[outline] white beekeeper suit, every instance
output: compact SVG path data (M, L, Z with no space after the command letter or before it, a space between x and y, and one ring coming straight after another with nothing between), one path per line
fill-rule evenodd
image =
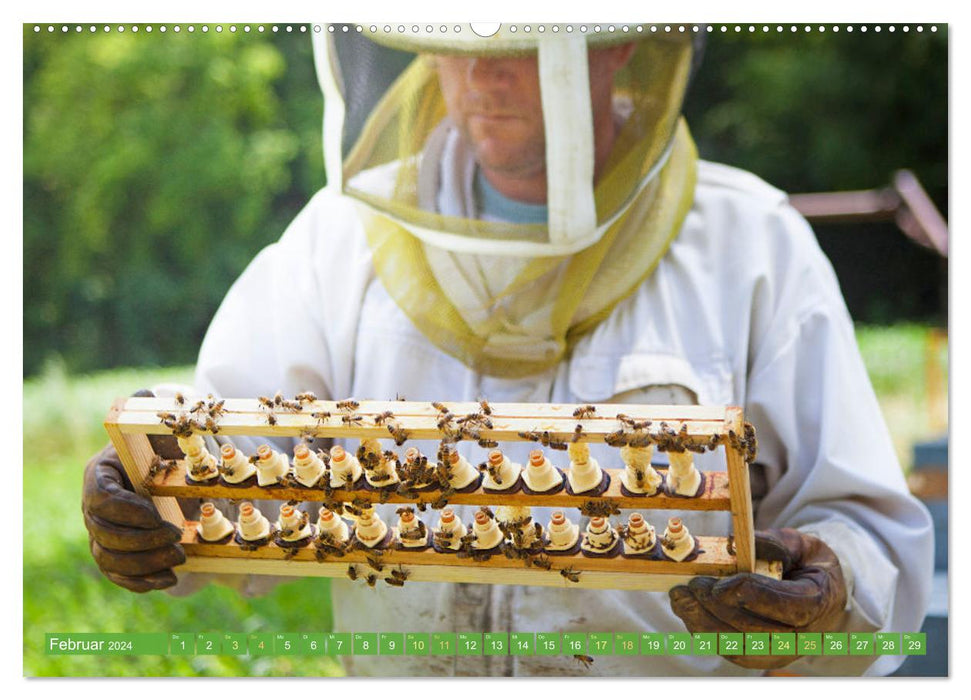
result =
M931 522L924 508L909 494L855 342L853 328L832 270L805 221L787 203L784 195L746 172L699 161L693 201L676 236L651 273L551 368L521 377L498 377L480 372L438 348L411 321L377 276L358 203L332 183L316 195L277 242L262 251L229 291L209 329L198 360L195 390L239 398L313 390L321 398L393 399L397 394L413 401L467 400L485 396L492 402L740 404L758 432L759 456L751 471L756 528L792 527L821 538L839 557L849 592L845 620L836 631L919 631L929 597L933 554ZM331 582L335 630L379 632L684 632L664 593L409 582L401 589L336 579ZM762 672L743 669L716 656L602 656L588 670L564 656L507 656L343 657L352 675L754 675ZM901 657L806 656L787 668L795 672L827 674L886 674L901 664ZM723 535L731 530L729 513L641 511L661 531L668 515L680 515L694 534ZM591 453L604 466L620 466L616 449L592 444ZM276 580L239 576L233 584L256 594ZM696 456L701 470L724 470L722 451ZM183 577L174 593L192 591L209 577L198 574ZM474 464L482 461L486 450L462 441L458 449ZM512 460L524 463L530 442L503 445ZM384 521L395 524L394 504L376 507ZM471 173L460 169L458 193L467 192ZM536 508L533 518L546 525L551 509ZM456 514L468 523L474 507L456 507ZM434 527L439 512L430 510L421 516ZM435 443L418 443L425 454L434 454Z

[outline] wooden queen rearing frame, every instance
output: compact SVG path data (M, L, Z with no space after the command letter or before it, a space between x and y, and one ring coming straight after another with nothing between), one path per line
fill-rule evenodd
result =
M104 424L136 491L153 499L162 516L182 529L187 562L175 570L269 575L345 577L351 564L366 572L375 553L362 545L338 556L324 555L311 543L294 550L269 543L253 550L231 541L219 544L207 543L198 536L198 523L186 519L177 499L287 500L326 503L358 501L431 504L443 496L441 489L424 493L324 488L325 477L311 489L293 481L265 487L194 483L187 479L184 459L163 470L147 436L194 432L224 436L389 439L388 411L400 444L406 440L542 441L546 445L577 440L618 445L636 438L663 450L689 445L696 451L724 447L727 471L707 471L701 494L687 498L662 492L651 496L623 494L619 477L624 468L604 464L611 483L600 496L485 492L481 485L473 492L445 494L450 505L509 506L547 506L578 509L588 514L595 505L617 514L618 509L707 511L731 511L733 536L696 536L701 552L692 560L606 558L547 552L546 568L502 555L482 560L437 552L390 548L380 553L383 564L406 572L409 581L437 581L663 591L699 575L723 577L746 571L781 579L781 563L756 560L748 462L754 458L755 438L739 407L621 405L501 404L388 401L339 402L318 400L284 401L279 394L273 399L236 399L134 398L116 400ZM454 422L442 428L443 409L455 417L481 415L484 405L491 413L475 427L473 439Z

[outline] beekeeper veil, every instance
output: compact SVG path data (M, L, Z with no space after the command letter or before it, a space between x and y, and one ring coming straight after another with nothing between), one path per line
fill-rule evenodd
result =
M580 337L599 323L650 274L680 228L693 199L696 153L680 112L694 52L690 33L596 32L560 25L502 27L490 37L477 36L469 27L397 32L340 25L314 36L318 76L325 94L324 145L329 185L356 200L381 283L418 328L439 347L482 373L497 376L523 376L552 369Z

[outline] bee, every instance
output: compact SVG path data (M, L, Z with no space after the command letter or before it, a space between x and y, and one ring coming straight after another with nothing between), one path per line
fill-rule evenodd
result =
M148 475L153 477L161 473L167 474L175 468L178 462L177 460L164 460L156 454L152 460L149 470Z
M231 477L235 475L235 469L223 463L220 463L217 468L220 473L225 476Z
M636 422L633 418L627 415L622 413L619 413L615 416L618 421L632 428Z
M395 444L399 446L403 445L408 439L409 435L397 422L389 422L386 427L389 432L395 440Z
M605 443L614 447L621 447L626 445L629 443L629 439L622 428L621 430L608 434L604 439Z
M561 576L570 581L578 584L581 572L578 571L570 567L569 568L561 569L560 572Z
M569 448L568 443L550 439L548 445L551 449L565 451Z
M160 418L160 422L164 424L169 425L170 422L173 423L178 419L174 414L166 412L159 412L155 415Z
M439 402L432 402L432 406L440 413L445 414L450 414L449 409L443 404Z
M342 416L342 422L349 425L354 424L356 425L361 423L363 421L363 417L359 415L355 414L351 414Z
M571 439L571 442L575 443L580 441L585 435L583 431L583 425L578 423L575 428L574 432Z
M648 447L651 443L651 438L649 434L636 434L628 439L627 444L632 447Z
M272 409L274 405L273 399L260 395L257 399L262 408Z
M439 510L445 508L448 504L448 498L445 491L443 491L439 498L430 504L433 509Z
M492 415L492 410L487 400L483 399L479 399L479 403L482 413L487 416Z
M277 391L274 395L272 401L275 406L281 406L284 401L284 396L282 391Z
M285 400L281 402L280 407L285 410L298 413L302 411L302 406L299 402L293 401Z
M205 427L213 434L219 433L219 428L215 420L211 416L206 418Z
M294 558L299 551L299 547L287 547L282 549L286 550L285 551L284 560L290 560Z
M223 407L225 403L225 399L221 400L217 402L211 399L207 408L207 411L211 418L216 418L226 412Z
M736 553L735 541L733 535L729 535L727 540L726 547L727 553L734 556Z
M391 577L399 580L403 582L407 580L411 573L400 565L396 569L391 570Z
M397 515L401 515L405 513L414 513L414 507L401 507L395 510Z
M383 580L389 585L399 587L403 587L405 582L402 580L391 577L388 577Z
M518 436L526 440L537 442L541 441L543 436L541 432L535 431L529 431L527 432L519 432Z
M254 454L248 458L248 461L252 464L256 464L259 460L260 458L258 454Z
M378 572L382 572L384 570L384 566L379 556L371 553L367 553L366 558L368 563L371 568Z
M487 506L480 506L479 511L484 513L491 519L495 519L494 512Z
M353 566L349 566L347 570L347 575L350 580L353 581L357 580L358 576L357 569Z
M326 419L330 418L332 414L326 411L319 412L315 412L310 415L319 422L317 424L322 424Z
M374 588L379 577L375 574L368 574L365 580L369 587Z
M531 560L531 564L547 571L550 571L552 566L552 562L550 558L543 554L534 556Z
M581 513L589 517L607 517L620 514L620 509L609 500L605 499L600 501L590 500L585 502L580 508Z
M186 399L183 393L179 392L175 392L174 399L177 405L184 406Z
M352 399L347 399L337 403L337 408L342 411L353 411L360 407L360 403Z
M312 403L318 400L314 393L307 391L309 392L303 392L296 395L295 398L298 402L303 403Z
M483 471L488 473L493 482L494 482L498 485L502 485L502 480L499 468L490 464L487 462L482 462L477 467L480 472Z
M667 549L673 549L677 543L675 541L666 535L665 535L660 538L661 545Z
M592 656L581 654L575 654L573 657L578 663L589 669L594 662L594 658Z
M479 446L485 449L491 449L496 448L500 445L497 441L485 439L480 439L476 442Z
M588 418L593 416L596 411L596 407L588 404L578 407L573 413L573 417L579 419Z
M374 417L373 420L375 425L380 425L384 423L388 419L393 418L393 412L389 410L382 413Z
M268 425L274 426L277 425L278 421L274 413L271 412L266 415Z
M405 401L408 399L402 395L401 395L397 392L396 391L395 401Z

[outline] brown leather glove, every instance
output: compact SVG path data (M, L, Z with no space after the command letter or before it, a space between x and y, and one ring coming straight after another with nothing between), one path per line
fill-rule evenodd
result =
M162 519L151 500L135 493L114 448L110 445L88 461L84 474L82 508L92 556L105 576L115 584L138 593L174 586L177 580L171 567L185 562L185 554L180 544L181 534L179 528ZM158 440L153 435L153 447L162 457L182 455L171 435ZM143 391L135 396L153 395Z
M739 574L723 579L696 577L686 585L676 586L669 593L673 612L680 617L690 632L838 632L847 599L847 590L837 556L822 540L789 528L756 532L756 552L758 559L783 561L783 577L781 581L754 574ZM795 661L799 656L767 656L724 656L730 661L742 667L764 669L779 668Z

